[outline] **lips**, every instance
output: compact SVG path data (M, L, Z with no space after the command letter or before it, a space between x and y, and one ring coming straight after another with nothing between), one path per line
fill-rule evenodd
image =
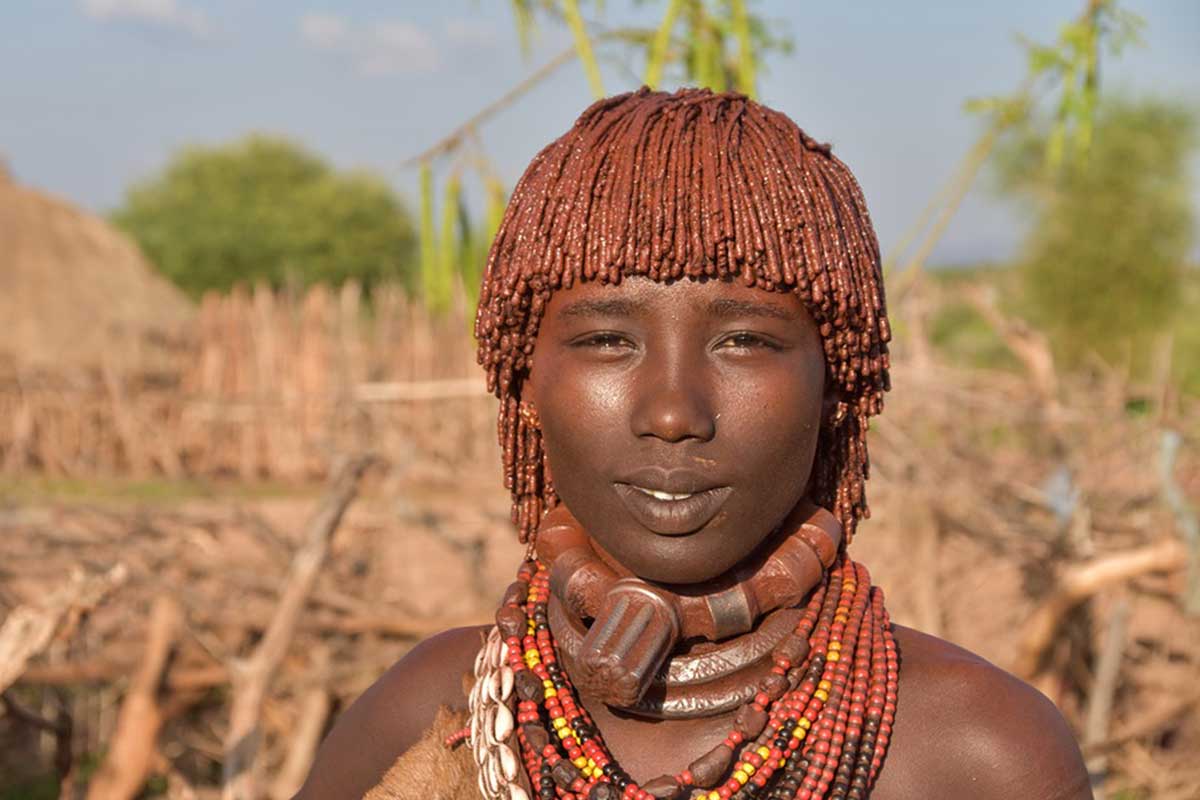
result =
M648 529L665 536L681 536L701 529L714 517L733 491L732 486L719 486L692 491L674 492L659 488L652 488L636 483L613 482L619 498L632 515Z

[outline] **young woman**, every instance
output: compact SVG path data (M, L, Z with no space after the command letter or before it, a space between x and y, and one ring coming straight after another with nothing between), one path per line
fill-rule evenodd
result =
M1084 798L1092 796L1075 740L1053 704L1028 686L953 644L889 623L880 591L846 552L866 509L867 425L888 386L888 329L877 243L860 188L845 166L785 116L737 95L690 89L668 94L643 90L597 102L562 136L537 155L518 183L491 251L477 317L479 359L500 402L499 432L516 525L530 552L489 627L446 631L416 647L345 712L323 746L301 798L667 798ZM475 679L469 700L463 675Z

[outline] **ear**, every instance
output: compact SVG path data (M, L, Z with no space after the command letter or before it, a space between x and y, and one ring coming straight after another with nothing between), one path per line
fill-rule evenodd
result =
M533 354L527 356L523 369L513 375L514 382L517 382L517 398L522 405L527 404L536 407L536 383Z
M845 410L843 393L831 374L827 369L825 376L821 415L821 427L826 430L840 421L839 412L844 415Z
M536 394L532 384L532 374L527 374L523 379L518 394L518 414L523 422L532 429L542 432L540 419L534 399ZM543 433L542 446L542 467L544 480L548 486L553 487L553 476L551 472L548 455L546 454Z

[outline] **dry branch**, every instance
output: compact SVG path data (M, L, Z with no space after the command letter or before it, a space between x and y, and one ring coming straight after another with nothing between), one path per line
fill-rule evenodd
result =
M0 627L0 692L4 691L22 675L30 659L42 651L49 645L60 625L72 612L93 607L110 591L125 580L127 571L123 564L118 564L105 573L88 575L80 567L74 570L68 583L49 595L41 606L22 605L14 609Z
M516 85L498 99L484 107L428 149L410 158L401 165L403 169L453 151L466 138L476 133L479 127L494 114L510 105L517 99L544 80L560 67L572 60L577 52L573 45L563 50Z
M344 701L357 695L417 639L446 628L483 621L507 571L507 497L477 490L495 477L494 399L481 390L463 309L435 319L393 287L376 287L362 319L351 295L244 293L205 300L205 319L153 377L121 372L117 409L100 373L8 373L0 363L0 463L24 476L67 474L110 481L130 473L114 414L130 414L144 464L155 474L167 472L170 450L191 478L259 477L303 489L335 472L330 454L370 446L400 464L377 489L404 509L345 521L299 611L287 654L271 676L261 710L258 764L283 765L299 721L314 716L300 662L317 647L331 647L328 694ZM1162 441L1154 425L1124 412L1130 377L1112 372L1058 375L1062 417L1049 415L1029 371L964 370L906 339L895 352L896 394L872 434L876 518L859 546L883 550L869 555L896 613L1009 665L1023 625L1059 587L1051 567L1063 557L1059 498L1044 478L1066 463L1090 517L1090 535L1101 555L1141 546L1172 530L1186 535L1195 514L1180 516L1151 465ZM112 734L124 685L140 666L143 651L128 646L128 622L166 586L174 587L192 626L163 680L163 717L194 706L194 712L159 732L164 756L172 759L168 797L215 797L231 691L206 691L232 682L228 659L265 640L296 548L297 498L245 498L187 498L188 511L158 506L104 511L74 500L0 509L0 619L21 602L42 609L77 565L125 564L129 575L115 602L107 601L75 632L78 613L69 609L17 678L20 702L43 723L29 728L10 715L35 753L14 747L0 769L34 757L38 769L49 772L52 753L65 756L93 751ZM1173 775L1175 785L1200 776L1200 767L1178 766L1200 731L1191 682L1200 654L1200 619L1185 616L1178 600L1182 569L1171 575L1132 577L1129 649L1111 714L1112 737L1085 751L1111 753L1109 784L1150 786L1139 774ZM1072 722L1081 725L1084 694L1100 695L1091 675L1094 631L1077 608L1050 622L1056 662L1040 667ZM1200 461L1184 446L1171 478L1186 503L1200 479ZM921 582L907 569L884 567L913 559L942 566L937 580ZM1194 430L1200 405L1187 395L1177 397L1179 430ZM407 583L414 555L436 551L435 568ZM936 303L949 296L926 281L908 300ZM986 558L987 582L964 571ZM260 771L261 793L281 791ZM907 516L907 505L934 517ZM48 724L65 745L49 742ZM458 582L479 592L453 593Z
M165 717L159 698L170 659L182 628L182 613L177 603L167 596L160 596L154 600L142 662L125 695L106 757L91 783L87 795L88 800L125 800L135 797L141 791L157 754L156 742Z
M1117 601L1113 610L1097 664L1095 679L1089 693L1083 731L1082 745L1085 749L1105 739L1108 734L1110 719L1120 675L1125 648L1128 620L1131 612L1129 600L1122 598ZM1107 769L1107 758L1102 755L1095 755L1088 759L1088 772L1094 776L1103 776Z
M284 762L271 786L270 797L274 800L287 800L295 795L304 783L323 733L326 721L332 708L332 699L328 687L330 662L328 649L319 647L315 655L309 678L309 686L300 697L298 717L291 729L291 739Z
M121 661L95 660L84 662L30 665L20 679L21 685L40 686L66 686L106 684L116 681L129 674L134 664ZM165 688L174 692L197 691L228 683L228 671L222 664L213 666L172 669L165 677Z
M1175 479L1175 465L1182 439L1178 432L1164 429L1160 442L1159 469L1163 495L1175 518L1182 538L1187 543L1189 550L1187 585L1184 602L1187 613L1200 616L1200 520Z
M14 718L26 725L46 732L53 733L61 731L63 727L61 720L52 720L45 718L25 707L9 694L2 694L0 698L0 703L4 706L5 714Z
M451 628L479 625L489 622L487 613L482 612L476 615L411 619L386 616L313 616L306 613L297 630L323 635L336 634L344 635L375 634L402 639L419 640ZM100 685L114 682L128 674L135 664L129 661L96 659L88 661L30 665L20 677L20 684L32 686L59 686ZM230 671L224 664L213 664L205 666L182 666L173 668L164 678L165 688L173 692L194 692L230 683ZM255 620L234 621L249 631L261 631L264 625ZM206 615L198 614L195 619L202 623L213 622Z
M1099 558L1068 568L1056 582L1056 591L1040 604L1026 624L1019 645L1013 671L1021 678L1032 681L1040 672L1044 655L1053 643L1060 624L1070 610L1105 588L1148 573L1169 571L1183 567L1187 556L1184 546L1176 540L1165 540L1155 544Z
M994 288L970 287L964 294L968 301L1001 338L1012 353L1023 365L1027 371L1052 418L1057 420L1062 411L1059 399L1059 382L1052 353L1047 338L1039 331L1032 328L1022 320L1007 316L997 307Z
M304 606L327 553L330 539L337 528L345 511L357 493L359 482L371 459L363 456L348 460L336 476L316 512L307 524L302 544L295 554L276 611L261 641L249 658L234 660L228 665L233 687L229 732L225 739L224 784L223 799L228 800L254 800L257 796L254 767L261 732L260 721L263 701L267 687L287 652Z
M1123 731L1103 741L1083 746L1083 752L1086 757L1112 752L1128 742L1152 736L1190 712L1194 706L1200 705L1200 691L1196 691L1170 704L1164 709L1147 717L1128 727Z
M69 778L75 765L73 750L74 720L60 694L57 713L54 719L48 719L26 708L8 693L2 693L0 697L6 714L29 726L53 736L55 743L55 769L64 787L68 787L70 783Z

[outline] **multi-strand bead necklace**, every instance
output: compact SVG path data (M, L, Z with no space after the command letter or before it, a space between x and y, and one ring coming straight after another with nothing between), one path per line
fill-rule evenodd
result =
M890 739L897 695L898 657L881 591L872 585L866 568L841 554L824 584L814 592L794 633L773 651L774 665L752 700L739 710L726 740L678 774L663 776L639 785L614 760L559 662L557 648L548 624L549 568L538 560L523 563L496 616L496 627L476 662L477 682L471 697L471 744L481 770L480 787L486 797L520 800L530 797L517 778L517 749L530 788L539 800L645 800L691 796L711 800L816 800L820 798L865 799L879 770Z

